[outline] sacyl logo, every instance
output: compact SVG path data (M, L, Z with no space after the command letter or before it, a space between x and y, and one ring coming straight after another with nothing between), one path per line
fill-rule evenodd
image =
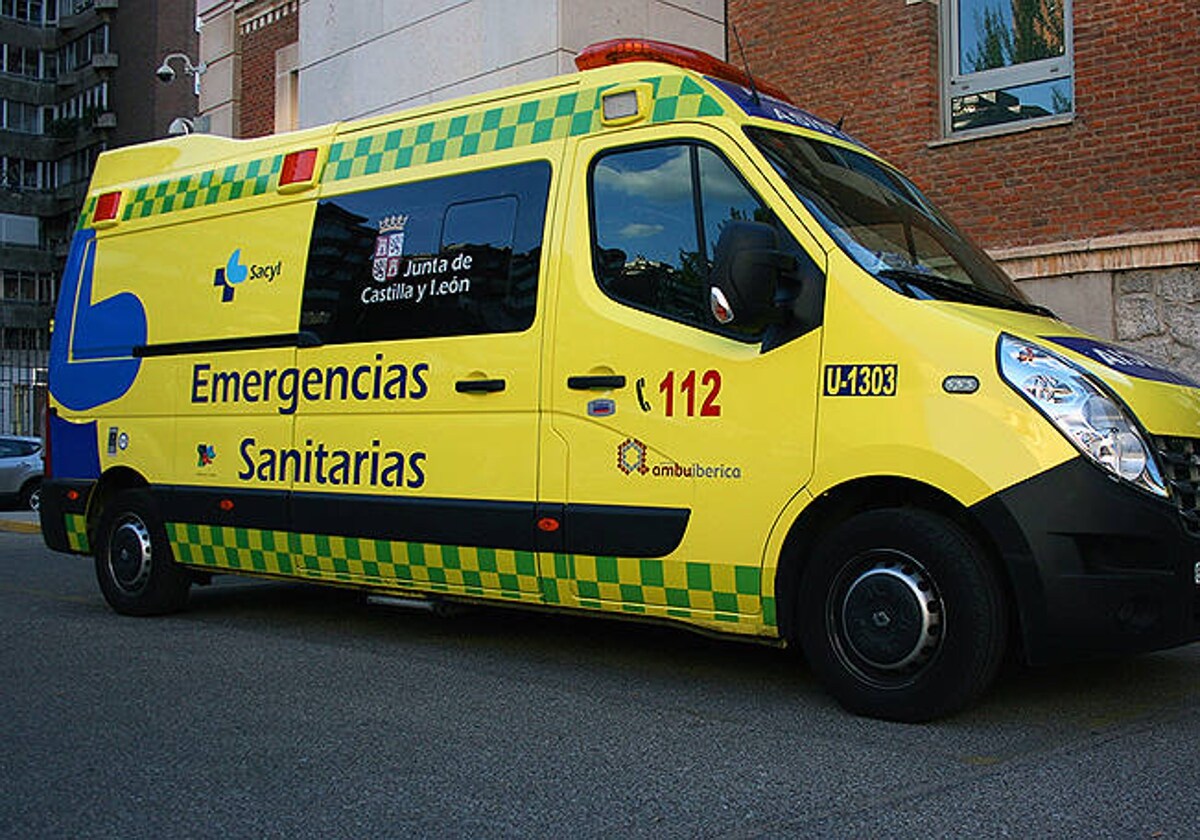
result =
M264 279L270 283L281 274L282 261L278 261L273 264L255 264L245 265L240 262L242 249L238 248L233 251L224 267L218 267L215 272L213 285L222 289L221 302L229 302L233 300L235 287L249 280Z

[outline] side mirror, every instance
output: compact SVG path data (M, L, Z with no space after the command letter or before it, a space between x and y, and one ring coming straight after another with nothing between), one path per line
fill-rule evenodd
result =
M596 259L600 274L606 278L618 276L626 265L627 255L622 249L599 249L596 254Z
M794 257L780 250L778 234L772 226L763 223L743 221L730 221L724 227L717 244L711 277L710 306L714 317L720 324L735 324L746 327L761 327L778 319L780 314L775 304L776 291L781 279L795 275L796 262Z

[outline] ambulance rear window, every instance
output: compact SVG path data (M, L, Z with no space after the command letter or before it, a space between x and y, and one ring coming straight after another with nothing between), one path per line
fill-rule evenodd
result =
M326 344L335 344L470 334L518 332L529 328L535 316L539 262L550 177L549 163L542 161L385 187L331 198L319 203L308 258L300 328Z

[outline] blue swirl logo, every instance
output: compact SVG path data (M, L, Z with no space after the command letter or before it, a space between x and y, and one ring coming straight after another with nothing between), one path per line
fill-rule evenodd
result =
M57 306L50 350L50 390L55 399L69 410L85 411L120 398L129 390L136 379L142 360L134 356L134 349L147 343L147 321L143 302L131 292L122 292L101 300L93 301L93 278L97 244L94 230L76 232L69 253Z

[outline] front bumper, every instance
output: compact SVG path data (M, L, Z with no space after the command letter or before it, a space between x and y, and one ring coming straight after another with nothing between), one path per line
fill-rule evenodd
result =
M1153 651L1200 640L1200 586L1196 578L1200 554L1200 534L1189 533L1175 504L1155 498L1111 478L1081 457L1020 483L974 506L972 510L1000 551L1011 580L1027 660L1040 664L1099 655Z

